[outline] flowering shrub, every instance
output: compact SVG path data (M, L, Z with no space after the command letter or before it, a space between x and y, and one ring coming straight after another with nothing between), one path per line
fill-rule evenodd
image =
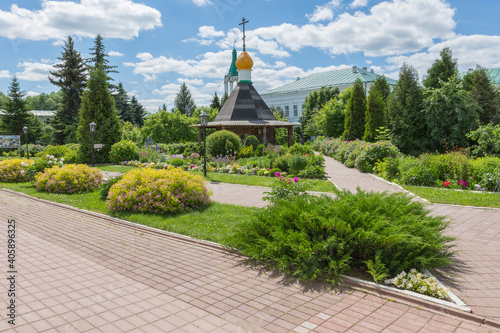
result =
M448 187L450 186L450 182L448 181L446 181L442 183L443 186Z
M363 147L355 160L354 167L363 172L373 173L376 162L381 161L385 158L399 157L401 154L398 148L391 143L386 141L379 141L381 142L370 143L366 143Z
M41 145L34 144L30 144L28 148L25 143L24 145L22 145L20 150L19 153L21 157L25 157L27 154L28 149L29 151L29 156L31 157L35 156L40 153L44 151L46 147Z
M274 174L277 180L272 186L271 192L264 192L268 195L262 199L269 201L273 204L282 199L291 197L292 196L303 196L308 194L305 192L306 186L304 183L301 183L299 177L290 178L286 179L279 171Z
M29 181L29 177L26 173L27 166L34 162L32 160L11 159L5 160L0 162L0 181L5 182L25 182Z
M76 162L76 158L79 146L79 144L68 144L64 145L60 145L54 146L51 145L47 146L45 150L41 153L36 155L42 157L47 155L52 156L59 159L63 158L67 164L71 164Z
M45 191L55 193L59 193L72 194L98 189L102 182L102 177L101 173L98 169L89 167L87 165L79 164L69 164L62 167L57 166L47 169L42 173L37 174L35 177L35 186L38 191Z
M30 181L34 180L36 175L41 172L44 172L47 168L51 168L54 166L62 166L64 163L64 159L62 156L58 161L58 158L52 155L47 154L42 157L37 159L32 163L26 167L26 173Z
M434 277L430 277L417 271L416 269L411 269L409 273L403 271L399 274L393 279L393 284L399 288L414 291L423 294L442 299L445 299L447 295L447 292L444 288L440 287L437 281Z
M188 208L198 208L203 205L210 203L210 192L205 185L204 179L200 176L193 175L178 168L169 167L168 170L142 169L133 170L128 173L110 189L106 203L107 208L113 211L127 211L149 213L175 213L183 211Z

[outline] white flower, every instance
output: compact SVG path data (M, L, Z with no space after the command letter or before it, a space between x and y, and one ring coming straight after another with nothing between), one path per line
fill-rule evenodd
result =
M53 159L56 161L57 161L57 158Z
M47 153L46 158L50 158L50 155L48 154Z
M52 164L52 161L48 161L49 164Z
M64 158L61 158L60 161L63 162L64 160Z
M26 166L25 162L21 162L22 167L23 166Z
M63 161L60 161L60 164L63 165Z
M26 171L22 170L20 171L21 175L24 175L26 173L24 172Z
M56 158L52 155L49 157L52 159Z

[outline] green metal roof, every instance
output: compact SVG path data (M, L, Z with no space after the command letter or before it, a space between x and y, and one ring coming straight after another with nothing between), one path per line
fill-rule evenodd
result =
M494 68L490 69L486 69L487 74L495 85L500 85L500 68Z
M315 90L325 86L334 86L349 85L354 83L358 79L364 82L374 82L379 76L381 76L371 71L355 67L344 69L317 73L295 81L277 88L272 89L262 94L284 93L294 91L309 90ZM396 85L398 81L385 77L390 85Z
M237 59L237 53L235 49L233 47L232 56L232 60L228 74L230 76L237 77L238 75L237 68L235 64L235 63Z

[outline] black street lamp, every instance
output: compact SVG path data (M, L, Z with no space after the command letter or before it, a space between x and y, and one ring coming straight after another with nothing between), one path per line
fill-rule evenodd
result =
M23 128L23 132L25 136L25 138L27 149L27 159L29 159L29 153L28 136L28 127L24 126Z
M301 127L301 144L304 144L304 123L306 118L305 115L301 115L300 117Z
M94 136L96 129L96 124L93 122L89 123L90 129L92 136L92 165L94 168L95 164L94 151L95 150L94 145Z
M203 111L200 115L200 122L202 126L203 130L203 134L204 150L204 169L203 167L204 173L205 178L206 176L206 128L208 121L208 119L209 115L205 112Z

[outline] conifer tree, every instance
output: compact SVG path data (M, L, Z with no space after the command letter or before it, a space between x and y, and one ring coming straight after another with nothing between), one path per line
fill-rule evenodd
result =
M78 122L78 112L81 102L81 96L86 86L86 74L87 68L80 53L74 49L74 42L71 36L69 36L63 47L62 55L58 59L62 61L54 66L55 70L49 73L53 76L49 78L50 82L59 87L62 94L61 106L57 111L55 116L51 123L54 130L54 141L58 144L63 144L71 142L76 142L76 130Z
M353 92L347 104L346 108L345 125L344 138L347 140L351 140L360 139L363 137L365 130L364 125L365 127L366 101L366 96L362 81L358 78L353 85Z
M141 127L144 125L144 117L145 119L147 113L144 107L138 101L135 96L132 96L130 103L133 112L134 120L133 124L134 124Z
M427 138L427 129L425 116L422 111L423 105L423 90L418 81L418 73L412 66L404 63L400 71L398 83L391 95L389 99L387 116L389 128L390 127L394 143L403 153L408 154L417 155L428 150L429 146L429 141Z
M115 107L119 116L123 121L127 121L135 125L135 118L134 111L129 101L129 97L128 97L127 93L123 87L123 84L120 82L117 87L116 92L113 96L115 101Z
M456 73L458 69L457 60L452 58L452 52L449 47L445 47L440 53L441 59L436 59L431 68L430 67L427 73L427 77L424 79L423 83L426 88L440 88L440 80L446 82Z
M219 111L221 107L221 104L217 95L217 92L215 92L214 96L211 102L210 107L211 108L216 110Z
M222 98L221 99L221 103L220 101L221 109L227 100L229 96L226 92L225 92Z
M181 114L185 114L190 117L196 108L196 106L190 92L185 83L183 83L180 88L180 90L175 99L174 104L174 108L178 110Z
M382 98L384 103L387 104L388 98L390 94L390 87L388 82L385 76L378 76L376 80L374 82L370 90L374 87L379 93Z
M28 133L28 141L32 141L41 138L36 138L36 131L33 130L32 125L34 125L33 115L27 112L27 104L24 98L26 95L25 91L21 91L20 85L16 77L14 77L9 87L8 95L9 99L4 104L5 112L2 118L2 132L7 135L21 135L21 143L25 144L25 137L23 133L23 127L27 127L30 129Z
M480 125L486 125L491 122L495 124L500 124L500 108L497 90L487 73L486 69L479 66L474 71L470 72L470 84L467 90L469 91L471 97L477 102L481 109L479 111L479 121ZM464 78L464 86L466 85L468 74Z
M106 79L112 89L117 89L113 84L109 83L111 81L115 81L107 74L112 73L118 73L117 69L116 71L117 66L113 66L109 65L108 54L106 54L105 49L102 38L99 33L94 40L94 47L90 48L90 52L91 58L87 59L87 63L92 67L96 68L98 64L101 64L104 71L106 75Z
M367 108L365 118L365 130L363 138L364 142L365 141L373 142L377 134L375 130L380 128L384 126L384 122L385 104L383 98L378 89L374 84L370 89L367 104Z
M119 118L116 111L113 98L108 89L108 85L105 72L99 63L96 69L91 68L87 88L83 93L79 123L77 131L77 138L80 145L77 157L78 161L82 163L90 163L92 154L92 138L89 125L92 122L96 123L97 127L94 137L94 143L105 145L100 151L95 151L95 159L96 163L105 163L109 161L109 153L112 145L120 140L120 127Z

